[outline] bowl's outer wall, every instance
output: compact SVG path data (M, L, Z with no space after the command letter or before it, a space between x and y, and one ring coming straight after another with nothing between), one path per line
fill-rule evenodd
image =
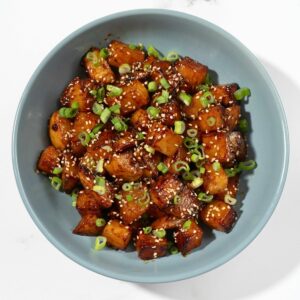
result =
M16 118L13 140L13 155L16 178L24 202L33 219L44 234L53 244L73 260L94 271L118 279L140 282L164 282L188 278L205 272L225 262L237 254L255 238L269 218L279 199L285 180L288 162L288 141L285 117L277 92L268 75L253 55L234 38L216 26L198 18L172 11L142 10L117 14L93 22L76 31L57 46L45 59L34 74L24 92ZM93 238L73 235L71 231L81 217L71 205L70 197L52 189L47 178L35 173L35 167L40 151L50 143L47 134L47 121L50 115L58 106L58 99L66 84L81 71L79 64L82 55L92 46L104 45L104 41L108 34L125 42L151 44L155 45L164 53L171 50L193 57L217 72L220 83L236 82L251 89L252 95L249 102L244 107L251 116L251 125L252 131L250 135L251 155L259 164L254 173L243 177L242 189L247 195L242 201L238 223L230 234L208 232L202 247L183 259L180 255L171 256L147 263L138 259L135 252L123 252L107 249L96 254L92 249Z

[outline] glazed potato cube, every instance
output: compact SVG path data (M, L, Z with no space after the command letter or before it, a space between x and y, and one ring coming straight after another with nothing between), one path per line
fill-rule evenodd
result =
M171 63L167 61L157 60L159 59L153 59L153 60L151 63L151 67L150 76L153 81L157 81L158 85L159 84L159 80L163 77L167 77L168 73L167 75L169 69L171 65Z
M55 167L59 167L60 166L60 162L61 152L53 146L49 146L43 150L41 154L37 164L37 168L39 171L44 173L48 175L51 175Z
M180 112L180 107L178 102L173 100L169 102L160 106L160 122L161 122L165 125L169 126L173 126L176 120L180 120L181 119Z
M99 134L97 136L92 142L90 142L87 148L87 152L91 153L94 157L99 159L101 158L106 159L110 158L111 155L113 150L113 144L116 137L116 133L110 130L107 130L103 131Z
M135 146L136 142L134 133L129 131L125 131L125 132L120 133L113 144L114 151L117 152L121 152L129 148L131 148Z
M125 249L128 245L130 241L131 237L131 230L129 226L127 226L123 225L120 221L116 220L110 220L106 225L103 230L102 235L106 237L107 239L107 243L114 248L119 249Z
M231 197L236 198L237 196L238 187L239 183L239 175L235 175L237 176L229 177L228 180L228 184L226 189L224 192L217 194L217 199L224 200L226 194L229 194Z
M143 175L143 171L140 167L135 161L133 155L134 154L130 151L126 151L118 154L114 154L108 162L106 162L104 166L106 170L112 177L116 177L121 178L126 181L137 181Z
M200 111L206 107L204 106L200 99L204 92L202 91L200 91L193 95L192 100L190 105L188 105L182 104L182 108L183 112L185 115L187 117L194 120L197 119L198 116Z
M82 63L86 70L89 76L98 83L104 84L108 84L114 82L115 78L115 76L108 63L105 59L100 56L100 49L96 48L93 48L89 50L89 51L84 57L82 61Z
M151 225L152 229L166 229L164 230L177 228L179 227L183 224L185 220L176 218L171 216L162 216L164 217L157 218Z
M168 174L157 177L159 178L153 184L150 190L150 195L152 202L162 209L167 207L174 198L174 196L178 194L183 188L183 184L178 178L176 175L170 174L168 172Z
M78 138L78 136L81 132L85 132L89 133L100 121L98 116L90 112L81 112L77 114L74 121L74 128L73 126L75 138Z
M227 130L230 131L234 130L237 125L241 115L240 114L240 105L232 105L234 106L227 107L224 111L224 117Z
M146 187L141 184L136 184L138 185L133 185L132 190L128 191L122 191L121 193L122 197L119 201L120 211L120 217L125 225L131 224L141 218L141 217L147 210L149 206L150 199L149 194Z
M97 87L94 80L90 79L80 79L79 77L75 77L69 84L65 89L60 99L61 104L64 106L68 106L69 107L76 102L78 103L78 110L81 112L87 112L91 110L94 102L94 98L90 93L90 91L96 88L98 88Z
M164 160L164 162L169 169L169 172L173 174L179 174L179 172L175 170L174 165L175 162L178 161L184 161L188 163L190 162L190 154L187 150L185 146L181 145L178 149L174 156L170 157L166 157Z
M207 225L211 228L220 231L226 232L230 232L237 219L237 215L234 209L230 205L225 203L225 202L219 200L215 200L210 203L201 211L200 216L201 220Z
M84 215L76 227L74 228L73 233L78 235L91 236L96 236L100 235L103 229L103 226L100 227L96 226L96 221L98 217L97 215L89 214L85 215Z
M69 193L74 189L78 182L79 181L78 176L78 170L79 172L78 164L78 160L76 157L69 153L64 153L63 157L63 161L62 182L62 186L64 191L68 193Z
M210 106L210 107L203 110L199 113L198 122L198 127L201 132L209 133L210 132L222 129L224 127L224 123L223 116L224 110L222 106L218 105L216 106Z
M109 52L108 62L111 66L118 67L123 64L127 64L131 65L134 63L139 62L143 62L145 58L145 53L142 51L138 49L132 49L126 44L120 41L112 40L108 47L109 51Z
M137 237L136 244L136 249L140 258L144 260L148 260L164 256L167 254L168 243L166 238L158 238L150 234L145 234L141 231Z
M165 209L166 213L180 219L186 219L192 217L196 217L198 214L199 206L200 204L196 193L192 189L185 185L182 190L177 195L179 196L179 200L177 204L172 203Z
M132 114L131 119L130 118L131 123L135 129L140 130L147 129L150 121L147 111L143 109L138 109Z
M231 132L228 137L229 148L232 154L235 158L235 160L240 161L241 161L245 160L247 152L247 146L246 144L243 136L240 132L234 131L235 132Z
M152 124L152 125L149 129L146 139L147 139L147 143L151 146L157 151L169 157L173 156L177 151L181 144L182 144L183 140L182 136L175 134L172 130L158 122L156 122Z
M52 115L49 122L49 135L51 142L55 148L62 150L64 150L67 146L69 142L71 135L71 131L72 127L71 122L70 120L66 118L60 117L58 111L57 111L52 114Z
M226 190L228 183L228 176L220 164L219 170L216 171L213 164L208 163L204 165L205 168L205 172L203 176L203 187L205 191L206 192L213 195L224 192Z
M214 97L217 102L220 103L225 106L232 105L236 102L234 95L233 95L236 90L238 89L238 85L236 84L231 84L227 85L222 85L212 86L210 90Z
M101 196L95 192L91 190L81 190L78 194L78 196L76 202L76 208L81 216L87 215L91 215L101 216L101 208L98 196Z
M147 213L151 218L156 219L166 216L166 213L155 204L151 202L150 201L149 209L148 207Z
M186 221L179 230L174 233L174 239L177 246L179 250L182 254L183 256L187 255L190 251L200 246L202 241L203 233L202 229L200 227L196 222L191 219L187 221Z
M193 89L195 89L199 84L203 83L208 73L208 70L207 66L203 65L200 63L194 60L189 57L184 57L176 62L175 66L177 70L182 76L185 82Z
M79 167L78 176L81 183L85 189L93 189L95 177L96 175L96 168L97 162L94 158L92 154L88 151L80 160Z
M121 115L127 115L144 106L148 104L149 100L149 96L148 91L144 85L140 82L140 81L136 80L125 85L119 86L121 87L123 91L121 96L117 97L107 97L107 102L109 106L111 106L115 104L120 104L121 106L120 111L121 109Z

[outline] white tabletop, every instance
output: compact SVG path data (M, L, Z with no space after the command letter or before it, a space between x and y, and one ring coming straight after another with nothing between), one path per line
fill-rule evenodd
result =
M295 185L300 183L300 144L299 140L300 88L300 0L277 1L273 0L206 0L113 0L103 1L91 0L78 2L58 0L44 1L4 1L0 3L1 104L0 117L1 138L0 149L1 214L0 273L0 299L98 299L131 299L218 300L231 300L244 299L253 300L300 299L300 216L300 198ZM127 283L103 277L83 268L67 258L49 243L39 231L30 218L21 200L16 187L11 164L11 133L15 111L22 92L33 71L48 52L67 35L79 27L97 18L119 11L146 7L151 8L167 8L187 12L208 20L220 26L241 40L261 61L273 79L281 96L288 119L291 143L290 169L284 192L273 216L263 231L249 247L229 262L215 270L196 278L176 283L148 285Z

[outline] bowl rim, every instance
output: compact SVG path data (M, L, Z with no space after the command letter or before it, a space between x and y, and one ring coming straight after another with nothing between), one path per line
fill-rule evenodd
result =
M129 282L144 283L161 283L178 281L194 277L203 274L224 264L236 256L252 242L262 230L270 218L274 211L282 194L286 179L288 170L290 149L289 144L289 137L287 121L282 102L275 86L269 75L262 64L250 50L245 46L235 37L218 26L197 16L173 10L165 9L137 9L118 12L104 16L86 24L77 29L59 42L45 57L39 64L33 73L22 94L15 116L12 134L12 161L15 178L20 195L29 214L37 227L50 242L60 251L70 259L82 266L96 273L112 278ZM163 277L151 277L144 278L140 276L131 274L122 274L114 273L80 259L77 255L70 251L62 244L55 239L39 219L31 205L26 195L20 176L17 154L17 141L20 119L27 95L32 85L36 79L40 71L58 50L79 34L107 21L113 20L122 17L129 17L135 15L163 15L182 18L191 20L206 27L220 34L231 41L239 51L244 52L251 61L260 72L269 86L273 89L274 97L274 102L278 109L283 131L283 147L284 152L283 161L283 169L280 175L278 187L275 189L273 199L265 213L264 217L256 225L255 229L245 238L241 244L234 248L228 253L212 263L204 269L199 269L191 270L187 273L181 273Z

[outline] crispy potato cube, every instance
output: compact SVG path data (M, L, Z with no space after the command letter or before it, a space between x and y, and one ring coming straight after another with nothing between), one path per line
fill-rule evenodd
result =
M193 89L195 89L199 84L203 83L208 73L208 69L207 66L203 65L200 63L194 60L189 57L184 57L176 62L175 66L177 70L182 76L185 82Z
M77 102L79 106L78 110L81 112L87 112L91 110L94 102L94 98L90 93L90 91L98 87L96 85L93 79L80 79L79 77L75 77L69 84L65 89L60 99L60 101L63 106L67 106L69 107L76 102Z
M74 121L74 130L75 138L78 138L78 135L82 132L91 132L91 131L99 122L99 117L96 115L90 112L81 112L77 114Z
M149 206L150 199L149 194L146 187L141 184L136 184L138 185L133 185L132 190L128 191L121 191L122 198L119 202L120 210L120 217L124 224L128 225L133 223L133 222L138 220L147 210Z
M127 226L123 225L120 221L116 220L110 220L106 225L103 230L102 235L106 237L107 239L107 243L114 248L119 249L125 249L128 245L131 239L131 230L129 226Z
M49 122L49 135L51 142L55 148L62 150L64 150L67 146L69 142L71 135L71 131L72 127L71 122L70 120L66 118L60 117L58 111L57 111L52 114L52 115Z
M149 100L149 96L148 91L144 85L140 82L140 81L136 80L122 86L119 87L121 87L123 91L121 95L122 96L114 97L107 97L106 101L107 101L108 105L111 106L115 104L120 104L121 106L120 111L121 109L121 115L127 115L144 106L148 104Z
M100 195L95 192L91 190L81 190L78 194L78 196L76 202L76 208L80 214L81 216L88 215L94 215L101 216L101 208L99 200Z
M146 129L148 128L147 124L148 125L150 121L147 111L143 109L138 109L132 114L131 119L131 123L135 129L140 130Z
M182 144L183 140L182 136L175 134L172 130L158 122L155 122L149 129L149 130L146 137L147 141L147 143L151 146L157 151L165 155L170 157L174 155L177 151L181 144Z
M186 219L192 217L196 217L198 214L199 206L200 204L196 193L192 189L185 185L182 190L182 191L177 194L180 198L178 204L170 204L165 210L168 214L181 219Z
M37 164L37 168L39 171L49 175L51 175L55 167L59 167L60 163L61 152L53 146L49 146L43 150L41 154Z
M170 216L162 216L164 217L157 218L151 225L152 229L166 229L164 230L177 228L179 227L184 223L184 219L180 219Z
M96 221L98 217L99 216L91 214L87 214L83 216L82 217L82 218L76 227L74 228L73 233L78 235L91 236L96 236L100 235L103 229L103 226L100 227L96 226Z
M93 48L89 50L89 51L84 57L82 61L82 63L90 77L97 82L102 84L106 84L114 82L115 78L115 76L108 63L105 59L100 56L100 49L96 48Z
M231 84L227 85L222 85L212 86L210 90L210 92L211 92L218 103L222 103L222 105L226 106L234 104L236 101L234 95L233 95L236 90L238 89L238 85L236 84Z
M113 144L114 151L117 152L121 152L129 148L131 148L135 146L136 142L134 133L130 131L125 131L118 135L117 139L116 140Z
M142 51L138 49L132 49L126 44L120 41L112 40L108 46L109 52L108 62L111 66L118 67L123 64L127 64L131 65L134 63L139 62L143 62L145 58L145 53Z
M197 119L198 116L200 111L205 108L200 100L201 96L203 95L203 91L200 91L193 95L192 100L190 105L187 105L189 106L183 104L182 107L183 112L185 115L187 117L194 120Z
M159 59L153 59L153 60L151 63L152 68L151 66L150 76L152 80L157 81L158 84L159 82L159 80L163 77L167 77L168 73L167 71L168 71L171 65L171 63L167 61L157 60Z
M186 222L190 222L190 223L189 227L185 228L186 223L184 223L182 227L177 231L174 234L174 239L177 246L179 250L182 254L183 256L187 255L190 251L200 246L202 241L203 233L203 232L199 225L194 221L190 219Z
M160 122L161 122L165 125L169 126L173 126L176 120L180 120L181 119L180 112L180 107L178 102L173 100L169 102L160 106Z
M203 132L207 133L221 129L224 127L224 123L223 116L224 110L222 106L218 105L216 106L211 106L207 109L203 110L199 113L198 122L199 127L198 127L201 132Z
M92 154L93 153L87 152L80 160L79 167L78 176L81 183L85 189L93 189L95 177L96 175L96 168L97 162L94 158Z
M224 111L224 117L227 130L230 131L234 130L237 125L241 115L240 114L241 108L240 110L240 105L232 105L234 106L227 107Z
M136 249L140 258L144 260L148 260L164 256L167 254L168 243L166 238L158 238L150 234L145 234L141 231L137 237L136 244Z
M247 147L243 136L240 132L234 131L235 132L231 132L228 136L229 143L229 147L230 151L237 161L241 161L245 160L247 152Z
M159 178L153 184L150 190L150 195L152 202L162 209L167 207L173 199L175 195L177 195L183 188L183 184L178 178L176 175L168 173L168 174L157 177Z
M69 193L74 189L77 184L79 180L78 175L79 168L78 167L78 159L71 154L69 153L64 153L63 157L63 161L62 182L62 186L64 191L68 193Z
M211 203L207 204L207 206L201 211L200 216L201 220L207 225L211 228L220 231L226 232L230 232L234 225L237 219L237 215L233 207L223 201L217 200L213 200Z
M203 187L206 192L213 195L224 192L226 190L228 183L228 177L221 165L218 171L214 170L213 164L208 163L204 165L205 169L205 172L203 176Z
M150 204L148 208L147 213L151 218L156 219L166 216L166 213L155 204L152 202L150 202Z
M108 162L106 162L104 166L106 170L111 176L115 177L120 178L126 181L137 181L143 175L143 171L140 167L134 160L133 153L130 151L126 151L118 154L114 154Z
M87 152L91 153L95 158L101 158L106 159L110 158L111 155L113 150L113 143L116 136L116 133L111 130L105 130L107 131L102 131L98 136L97 134L97 138L92 141L94 142L89 143L88 147L87 148Z
M228 180L228 184L226 189L224 192L217 194L217 199L224 200L226 194L229 194L231 197L236 198L237 196L239 181L239 175L235 175L237 176L229 177Z

